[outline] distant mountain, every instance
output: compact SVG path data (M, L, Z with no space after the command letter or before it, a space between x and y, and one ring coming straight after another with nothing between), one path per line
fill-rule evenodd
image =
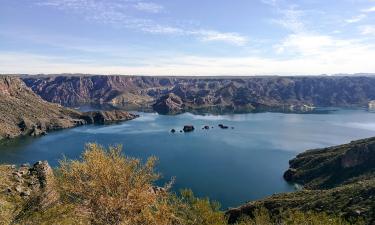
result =
M23 135L29 135L36 136L46 134L47 131L72 127L89 123L101 123L120 120L125 120L134 118L135 116L126 112L121 111L103 112L94 112L82 113L75 110L63 107L60 105L48 102L44 100L34 93L31 89L27 87L21 79L13 76L0 76L0 140L6 138L11 138Z
M257 208L264 207L268 209L273 215L277 215L286 210L293 210L324 212L339 215L348 219L353 218L363 218L366 224L375 224L375 138L371 138L351 142L351 143L322 149L310 150L298 155L296 158L290 161L290 169L284 173L284 178L288 181L299 184L303 186L303 190L291 193L275 194L263 200L250 202L238 208L230 209L227 213L232 222L245 215L252 215Z
M90 103L104 103L119 106L150 108L163 113L176 113L187 111L205 109L218 109L236 111L279 110L308 110L310 106L367 106L370 101L375 99L375 77L369 76L340 76L298 77L240 77L236 78L222 77L201 78L197 77L159 77L125 76L112 76L64 75L54 76L26 76L22 77L26 84L36 93L46 100L68 106ZM173 94L181 100L181 106L177 112L175 107L171 108L164 102L169 94Z

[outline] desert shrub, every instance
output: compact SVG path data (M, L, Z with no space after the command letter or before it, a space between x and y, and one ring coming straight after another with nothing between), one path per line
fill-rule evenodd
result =
M183 225L222 225L227 224L227 220L224 215L224 212L220 211L220 204L216 202L212 202L207 198L202 199L195 197L191 190L185 189L187 190L182 190L180 196L176 197L173 206L178 217Z
M58 171L62 197L63 201L76 205L76 211L81 215L86 215L92 224L127 224L131 225L144 224L172 224L175 219L173 214L173 210L168 206L168 193L165 191L155 191L153 188L153 182L160 176L154 172L155 158L148 159L146 163L142 164L140 160L126 157L121 154L121 146L110 147L107 151L102 146L95 144L88 144L80 160L66 160L61 161Z

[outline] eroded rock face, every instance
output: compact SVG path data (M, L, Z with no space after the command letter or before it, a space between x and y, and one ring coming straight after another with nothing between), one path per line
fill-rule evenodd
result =
M22 196L29 197L31 193L35 193L39 192L42 193L48 191L55 188L55 179L52 168L50 166L47 161L40 161L35 163L31 168L29 164L24 164L19 167L13 166L9 166L11 169L11 175L13 178L14 182L12 187L9 187L9 191L18 193Z
M115 122L132 120L140 116L133 114L132 114L125 111L118 110L114 110L112 111L104 111L88 112L82 113L82 114L81 118L85 120L88 124L102 124Z
M79 112L65 108L59 105L47 102L43 100L27 87L19 78L11 76L0 76L0 138L11 138L23 135L31 135L35 136L43 134L49 130L59 129L73 127L77 125L77 123L85 123L85 121L78 119Z
M275 110L280 111L302 111L311 110L311 106L367 106L368 102L375 99L375 77L363 77L359 76L347 77L342 76L326 77L284 77L210 78L162 77L120 76L96 76L74 75L61 75L57 76L22 77L27 85L45 100L69 106L85 103L107 103L117 105L137 105L143 108L155 105L160 112L173 113L190 110L231 111ZM171 98L169 103L164 102L170 93L180 97L182 103Z
M114 110L116 111L103 111L83 113L75 110L63 107L57 104L47 102L38 96L24 84L22 80L13 76L4 76L0 75L0 139L17 137L23 135L37 136L42 135L46 135L48 131L74 127L90 123L103 123L119 121L124 121L136 118L137 116L124 111Z
M172 93L168 94L159 98L153 106L153 109L157 112L163 114L177 114L182 112L184 108L184 104L181 98L178 96Z
M290 161L290 169L284 173L284 177L287 181L302 184L306 188L312 189L321 188L325 189L357 180L362 176L367 177L375 176L375 138L369 138L356 141L346 144L322 149L310 150L300 154L295 158Z

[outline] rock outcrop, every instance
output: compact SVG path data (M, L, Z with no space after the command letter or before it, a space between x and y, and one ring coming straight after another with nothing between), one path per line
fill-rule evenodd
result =
M10 167L7 171L9 177L12 182L7 188L7 192L12 195L18 195L25 199L29 199L32 203L32 207L40 209L45 208L55 203L59 198L57 191L56 183L54 174L52 169L49 165L47 161L41 161L36 163L31 167L28 165L21 165L19 168L14 165L4 166L1 167Z
M82 115L80 118L84 119L88 124L104 124L116 122L126 121L134 119L140 116L133 114L132 114L125 111L118 110L114 110L112 111L100 111L88 112L82 113Z
M161 114L177 114L182 112L184 108L184 105L182 99L178 96L172 93L170 93L158 99L154 105L153 103L153 109L157 112Z
M284 177L287 181L300 184L309 189L326 189L353 182L364 178L365 177L375 177L375 138L370 138L351 142L351 143L346 144L322 149L310 150L300 154L289 162L290 166L289 170L285 172Z
M185 125L183 129L183 130L185 133L192 132L195 130L194 126L192 125Z
M79 118L80 114L79 112L65 108L59 105L47 102L43 100L29 89L19 78L8 76L0 76L0 138L10 138L22 135L39 135L49 130L59 129L73 127L85 123L85 121Z
M115 121L123 121L136 118L135 115L122 111L87 112L86 114L75 110L63 107L57 104L48 102L44 100L27 87L21 79L13 76L0 76L0 140L6 138L12 138L24 135L36 136L43 135L52 130L54 130L74 127L90 123L103 123Z
M327 76L295 77L248 77L232 78L228 77L218 78L159 77L125 76L97 76L75 75L56 75L54 76L26 76L22 78L31 89L45 100L69 106L85 103L106 103L118 106L137 106L141 108L153 108L161 113L175 113L187 111L202 111L207 110L220 112L225 111L242 112L267 110L280 111L309 111L314 106L367 106L370 101L375 99L375 77L355 76Z

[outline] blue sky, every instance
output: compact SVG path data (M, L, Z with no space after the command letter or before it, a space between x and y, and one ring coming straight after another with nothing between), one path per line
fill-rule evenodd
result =
M82 73L105 74L176 75L265 75L269 74L288 75L306 75L348 73L375 73L375 0L208 0L15 0L0 0L0 73Z

